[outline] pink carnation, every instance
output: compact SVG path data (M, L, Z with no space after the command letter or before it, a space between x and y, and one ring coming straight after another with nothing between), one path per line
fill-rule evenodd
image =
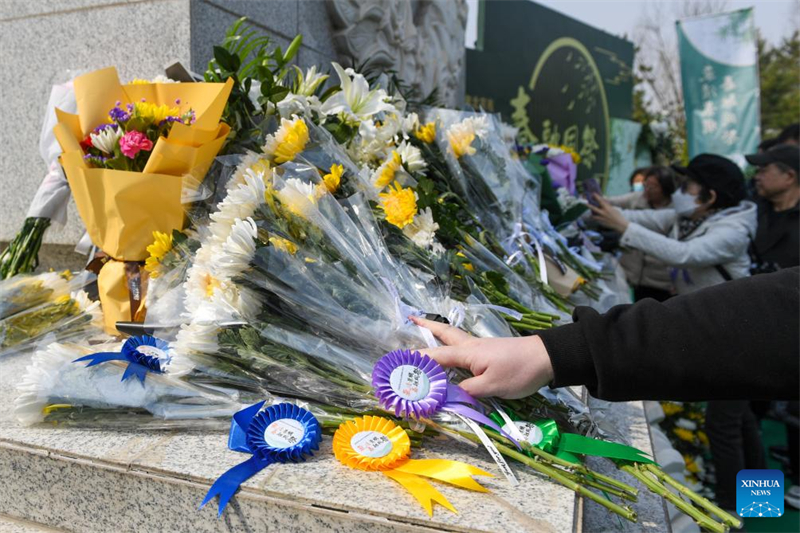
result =
M152 150L153 144L143 133L136 131L129 131L120 138L120 149L123 155L131 159L135 158L138 153L143 150L148 151Z

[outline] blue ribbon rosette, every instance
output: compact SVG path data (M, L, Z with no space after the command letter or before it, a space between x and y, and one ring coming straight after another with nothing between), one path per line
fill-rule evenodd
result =
M240 411L233 415L228 445L231 450L252 454L251 458L227 471L215 481L200 506L200 509L216 496L220 495L218 517L222 515L224 508L243 482L273 463L301 462L319 448L322 437L319 422L310 412L293 404L283 403L268 407L262 411L264 400Z
M125 361L129 363L124 372L121 381L125 381L132 377L138 378L143 386L147 372L161 374L165 372L165 367L170 363L171 359L169 344L163 340L146 335L129 338L122 346L121 352L102 352L85 356L77 359L72 362L89 361L87 367L110 361Z

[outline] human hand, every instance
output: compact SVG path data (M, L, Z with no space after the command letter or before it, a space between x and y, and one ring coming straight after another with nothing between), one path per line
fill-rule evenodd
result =
M617 231L623 234L627 228L629 223L620 210L609 203L602 195L595 193L594 198L598 205L587 204L594 215L591 219L606 227Z
M468 369L475 376L462 381L460 385L466 392L475 397L493 396L510 399L520 398L533 394L553 379L553 371L549 356L544 345L538 336L501 338L476 338L461 330L445 324L412 316L408 318L420 326L429 329L445 346L420 350L444 366Z

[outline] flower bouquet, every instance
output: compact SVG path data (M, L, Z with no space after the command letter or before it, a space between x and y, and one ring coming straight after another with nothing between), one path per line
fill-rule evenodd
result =
M115 68L111 67L81 76L73 80L78 114L73 115L57 109L56 137L63 151L61 160L81 217L93 242L104 253L98 272L98 286L104 314L106 331L115 332L116 321L137 319L144 288L141 262L146 258L153 231L168 233L183 227L185 214L181 199L183 188L197 188L224 142L230 128L219 121L232 84L176 83L139 83L120 85Z

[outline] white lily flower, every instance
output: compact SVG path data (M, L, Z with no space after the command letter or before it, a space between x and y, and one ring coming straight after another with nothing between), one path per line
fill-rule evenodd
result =
M316 69L316 64L308 69L304 75L302 71L299 67L295 66L297 74L298 84L295 93L301 96L308 97L312 96L317 89L329 76L325 74L318 73Z
M351 69L344 70L337 62L331 63L340 79L341 90L327 99L321 107L321 112L327 115L343 113L348 119L359 121L363 120L382 112L396 112L396 108L388 101L389 97L385 90L381 89L370 90L369 85L363 75L357 74Z
M91 144L96 148L107 154L113 154L114 150L123 134L122 128L118 127L107 126L98 133L90 133Z

